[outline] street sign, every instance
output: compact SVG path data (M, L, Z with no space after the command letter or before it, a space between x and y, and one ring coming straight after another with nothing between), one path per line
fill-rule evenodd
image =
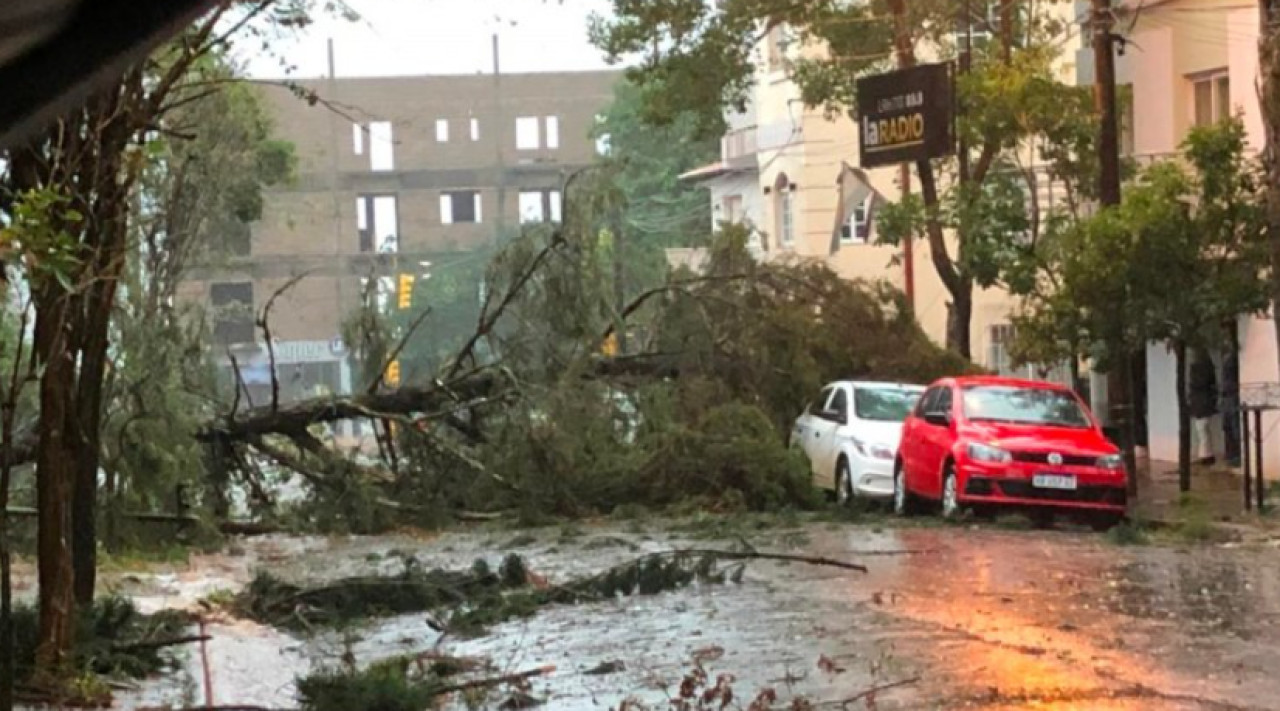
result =
M950 64L927 64L908 69L862 78L857 81L857 101L859 112L860 167L869 168L930 159L952 154L954 150L954 92Z

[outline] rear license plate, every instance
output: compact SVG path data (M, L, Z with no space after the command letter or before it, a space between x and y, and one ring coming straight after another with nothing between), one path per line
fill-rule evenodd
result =
M1055 474L1033 474L1032 485L1037 488L1064 490L1077 490L1077 481L1075 475Z

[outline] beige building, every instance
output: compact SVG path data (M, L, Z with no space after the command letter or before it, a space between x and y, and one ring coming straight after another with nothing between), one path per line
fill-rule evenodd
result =
M1257 4L1232 0L1149 0L1129 3L1134 9L1142 5L1129 38L1136 49L1126 54L1126 79L1131 82L1134 99L1134 152L1140 161L1150 161L1175 154L1191 128L1237 114L1242 118L1251 150L1261 150L1266 140L1257 92L1258 68L1259 11ZM1178 435L1174 359L1163 344L1152 344L1147 352L1147 403L1150 452L1152 459L1176 461ZM1237 333L1239 342L1238 367L1240 384L1246 399L1266 392L1271 400L1280 399L1275 323L1272 315L1239 319ZM1280 474L1280 430L1276 413L1267 413L1263 420L1265 471L1273 479ZM1224 453L1224 424L1218 416L1211 424L1212 448L1220 458ZM1225 353L1215 353L1220 368Z
M601 72L323 79L298 82L296 89L264 87L262 92L279 137L294 144L299 162L296 181L266 193L263 217L224 261L193 268L181 296L214 307L219 358L225 365L234 353L256 402L266 399L270 381L267 354L250 316L294 276L307 275L277 300L270 318L284 398L306 397L319 391L346 392L355 387L340 333L342 320L358 306L364 287L371 285L383 303L393 300L401 274L426 279L525 223L560 220L562 185L569 174L594 162L598 147L589 135L599 113L608 106L619 72Z
M897 166L860 171L857 124L847 116L827 116L821 108L806 108L789 73L790 61L801 55L820 54L824 49L792 42L786 28L776 28L758 45L756 79L750 114L732 116L720 163L691 173L685 177L704 183L711 189L712 209L717 220L748 221L757 229L757 248L766 259L820 259L847 279L886 280L905 291L907 264L899 248L877 244L876 206L899 199L901 188ZM1007 373L1010 368L1004 342L1010 333L1009 318L1015 302L1001 290L975 290L970 341L975 362ZM927 243L915 242L910 267L914 274L913 300L917 318L927 333L939 343L944 343L949 297L931 263ZM1074 29L1064 39L1060 75L1064 82L1075 83L1075 13L1069 3L1051 6ZM1041 205L1052 201L1052 186L1044 185ZM982 42L988 37L975 25L975 41ZM913 169L911 182L918 186Z

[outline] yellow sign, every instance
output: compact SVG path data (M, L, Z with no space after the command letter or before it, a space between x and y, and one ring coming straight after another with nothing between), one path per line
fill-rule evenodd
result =
M412 274L401 274L399 278L398 303L399 310L410 309L415 278Z
M401 381L401 370L398 360L394 360L388 365L384 379L387 384L393 386L399 386Z
M610 333L603 343L601 349L602 354L609 357L617 356L618 350L618 341L615 333Z

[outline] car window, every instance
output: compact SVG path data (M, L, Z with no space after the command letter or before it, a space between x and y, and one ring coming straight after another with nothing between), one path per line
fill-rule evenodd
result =
M841 423L847 423L849 406L847 394L845 388L836 388L830 404L827 410L835 414L835 419Z
M815 415L819 415L824 411L826 404L830 398L833 387L829 386L822 390L816 398L811 402L806 410L808 414Z
M970 420L1077 428L1089 428L1092 423L1076 398L1070 392L1048 388L984 385L965 387L962 399L965 415Z
M952 411L953 395L950 387L943 387L940 390L934 404L930 409L935 412L938 412L950 414Z
M919 388L907 388L896 386L858 386L854 392L854 412L860 420L888 422L900 422L904 420L919 400L921 391Z
M921 417L930 410L933 402L936 399L939 389L938 387L932 387L927 390L920 398L915 409L914 413L917 417Z

